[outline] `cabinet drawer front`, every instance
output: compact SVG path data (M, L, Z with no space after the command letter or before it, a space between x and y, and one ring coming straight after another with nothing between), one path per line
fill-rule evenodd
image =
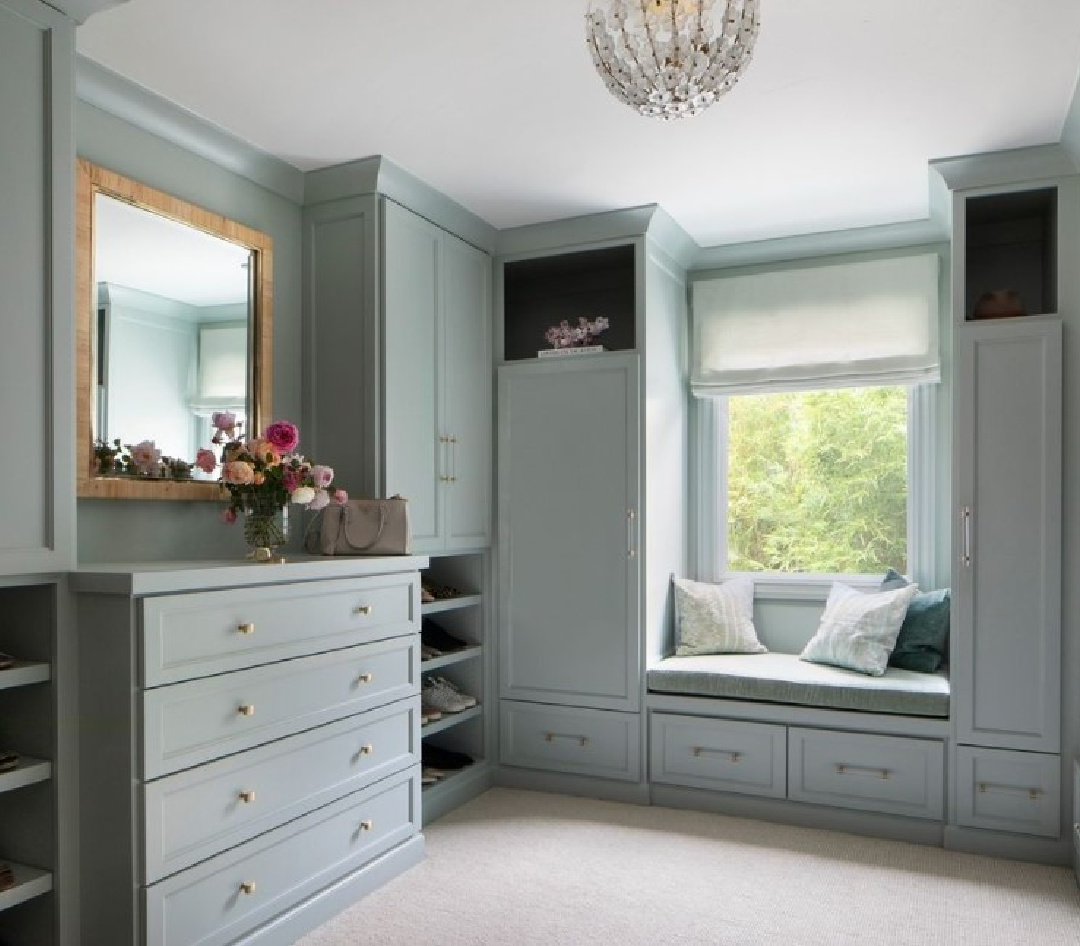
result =
M798 801L939 820L944 817L944 745L941 741L798 728L790 727L789 732L789 798Z
M650 719L650 781L782 798L786 796L786 730L784 726L656 713Z
M142 776L148 780L234 753L396 700L418 695L419 659L416 635L146 691L142 694L144 718Z
M545 770L636 781L640 779L640 721L636 714L520 703L503 701L500 708L501 760L502 764Z
M147 942L169 946L220 946L234 942L260 925L338 878L408 839L418 831L420 812L418 769L412 768L405 778L386 780L199 865L145 889Z
M419 699L412 699L381 708L147 784L142 791L145 816L145 883L151 883L236 845L419 761Z
M966 826L1058 838L1060 830L1060 758L1056 755L959 746L957 750L957 823Z
M417 631L419 627L418 577L412 573L146 598L141 601L142 685L151 687L224 672Z

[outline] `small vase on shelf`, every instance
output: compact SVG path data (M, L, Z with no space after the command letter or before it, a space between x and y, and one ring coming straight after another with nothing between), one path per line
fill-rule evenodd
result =
M244 536L249 549L249 557L257 562L264 563L283 562L283 557L279 554L279 550L285 543L288 536L288 505L281 506L252 499L244 509Z

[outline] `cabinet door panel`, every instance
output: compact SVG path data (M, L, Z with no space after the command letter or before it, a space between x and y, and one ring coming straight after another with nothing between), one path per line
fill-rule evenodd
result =
M446 548L479 547L489 544L491 524L491 441L493 420L491 410L492 369L491 346L491 266L489 257L454 237L445 236L443 240L443 301L442 344L445 360L445 382L442 425L452 441L448 447L446 530Z
M500 557L502 696L511 698L615 709L638 709L640 668L638 578L635 518L639 485L638 460L637 360L633 356L590 359L578 364L512 366L500 369L499 414Z
M413 546L416 551L430 551L440 546L443 492L440 479L446 445L439 442L444 433L439 427L437 414L438 394L441 383L441 362L437 334L439 255L439 230L394 203L386 200L384 237L385 281L384 333L385 337L384 424L385 495L401 494L408 500Z
M1053 318L963 327L959 334L956 432L958 527L953 670L956 687L958 742L1053 753L1060 750L1061 324Z

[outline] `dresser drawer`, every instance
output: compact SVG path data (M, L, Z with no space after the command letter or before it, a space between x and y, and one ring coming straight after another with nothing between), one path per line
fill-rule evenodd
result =
M545 770L636 781L641 779L640 744L640 723L637 714L502 701L500 709L501 759L502 764Z
M419 767L412 767L408 772L370 787L145 889L147 942L159 946L225 946L348 873L418 833L420 816Z
M1060 830L1060 756L1048 754L959 746L957 750L957 823L966 826L1058 838Z
M146 784L142 790L145 822L144 879L148 884L212 856L419 761L419 698L399 702Z
M790 727L788 737L788 795L791 800L939 820L944 817L944 745L940 741Z
M143 691L142 776L148 780L234 753L396 700L418 695L419 673L418 635L413 635L219 676Z
M419 578L413 573L164 596L141 599L141 684L147 687L157 686L419 631Z
M786 794L786 726L658 713L653 713L650 720L650 781L692 787L783 798Z

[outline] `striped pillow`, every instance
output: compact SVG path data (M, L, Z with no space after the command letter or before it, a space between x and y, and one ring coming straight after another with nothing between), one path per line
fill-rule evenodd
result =
M753 580L746 578L735 579L719 585L673 578L675 593L676 631L676 657L718 653L764 653L768 650L759 642L752 618L754 589Z
M818 630L801 653L801 660L835 666L875 676L883 675L911 600L919 589L913 584L892 590L865 594L840 583L833 583Z

